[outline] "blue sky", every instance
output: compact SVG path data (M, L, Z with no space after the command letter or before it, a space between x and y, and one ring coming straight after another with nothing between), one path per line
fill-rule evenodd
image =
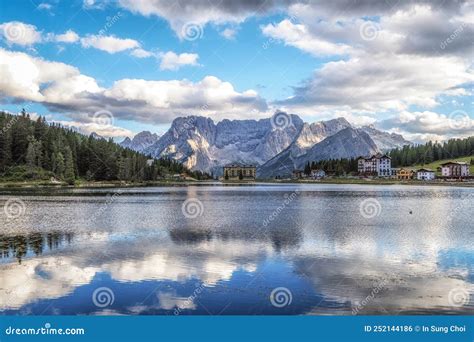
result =
M121 0L117 1L75 0L70 1L34 0L4 1L0 3L0 46L3 82L0 86L2 108L16 113L24 105L31 111L89 133L93 130L103 135L120 139L145 129L155 132L164 132L175 117L192 114L209 116L216 120L265 118L280 110L296 113L309 122L343 116L355 125L371 124L418 141L472 135L474 130L472 86L473 82L472 61L473 1L436 5L426 1L400 2L393 8L384 2L373 5L366 1L331 4L323 1L180 1L173 3L159 0L139 1ZM107 124L104 128L100 117L104 112Z

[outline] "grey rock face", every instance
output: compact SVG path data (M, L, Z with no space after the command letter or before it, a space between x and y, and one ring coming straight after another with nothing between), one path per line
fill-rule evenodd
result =
M373 154L379 151L378 147L368 134L360 129L356 129L351 127L347 127L330 136L308 149L302 154L296 155L291 152L293 152L291 147L273 158L257 169L257 176L261 178L273 178L277 176L284 177L289 177L294 169L303 169L307 162L331 159L350 158L354 158L363 155L368 155Z
M175 159L190 169L212 172L216 175L221 175L223 165L235 162L259 165L258 175L265 178L277 175L290 175L293 169L302 167L308 161L336 158L351 158L401 146L409 142L399 135L386 133L369 126L358 129L354 128L346 119L342 118L312 123L305 123L296 115L279 112L270 118L258 120L225 120L215 123L212 119L199 116L190 116L176 118L167 132L152 144L139 151L157 158L164 157ZM134 140L126 139L122 144L134 145ZM151 142L152 138L143 140ZM152 133L147 132L146 138Z
M139 133L132 139L128 138L128 137L123 140L120 144L122 147L129 148L138 152L144 152L144 150L158 141L159 137L157 134L152 134L152 133L148 131L144 131Z

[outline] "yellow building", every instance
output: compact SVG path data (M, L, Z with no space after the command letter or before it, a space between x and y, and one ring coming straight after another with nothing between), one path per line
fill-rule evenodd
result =
M413 178L414 172L413 170L405 169L401 168L401 169L397 171L397 179L400 180L408 180Z
M223 176L224 180L256 180L256 166L243 164L234 163L232 164L228 164L223 167Z

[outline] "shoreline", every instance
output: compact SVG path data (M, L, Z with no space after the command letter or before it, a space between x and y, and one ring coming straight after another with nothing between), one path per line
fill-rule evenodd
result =
M395 185L418 186L425 186L474 187L474 182L444 181L418 181L414 180L410 181L385 180L379 179L356 179L330 178L332 179L312 180L286 180L282 181L270 180L260 180L244 182L240 181L227 181L223 182L219 181L171 181L149 182L126 183L122 182L85 182L74 185L69 185L65 183L33 182L0 182L0 194L2 190L27 189L35 190L42 189L100 189L115 188L154 187L177 186L201 186L205 185L216 186L228 186L259 185L310 184L314 184L367 185Z

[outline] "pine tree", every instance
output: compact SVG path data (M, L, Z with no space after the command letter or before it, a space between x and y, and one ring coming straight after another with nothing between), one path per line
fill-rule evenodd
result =
M75 178L74 167L74 163L71 149L67 145L65 148L65 153L64 157L65 163L64 177L65 181L69 184L74 184Z
M26 157L26 162L29 168L32 169L36 166L36 162L37 158L36 159L35 144L32 138L28 145Z
M56 169L52 171L60 178L63 178L64 176L65 166L65 162L63 154L61 152L57 152L55 156L56 164Z

